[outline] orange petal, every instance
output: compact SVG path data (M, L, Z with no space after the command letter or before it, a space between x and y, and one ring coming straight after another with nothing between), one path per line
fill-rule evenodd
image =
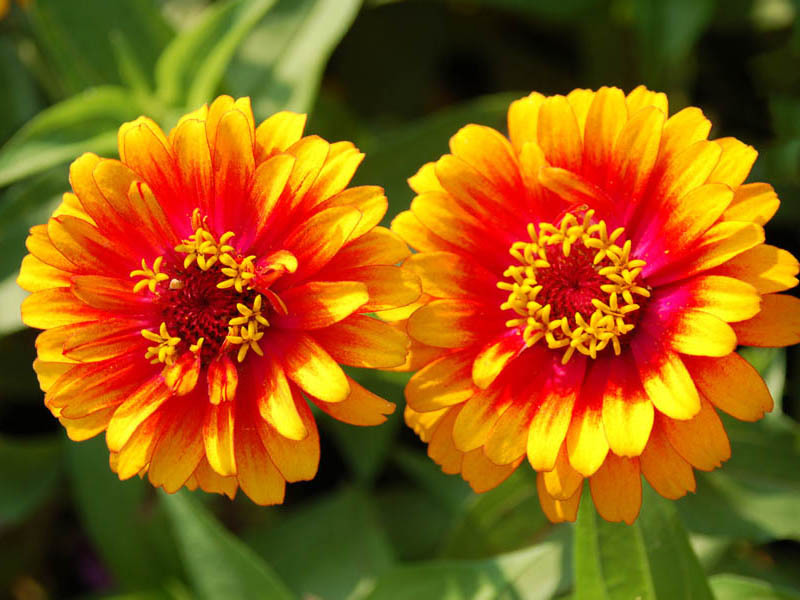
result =
M462 462L464 454L456 448L453 442L452 428L459 411L458 407L449 410L445 415L437 424L432 434L428 447L428 454L431 459L442 468L443 473L454 474L461 472Z
M745 181L756 159L758 154L753 147L745 144L735 138L727 137L714 140L721 148L722 152L719 162L708 178L708 183L719 182L725 184L735 189Z
M464 480L467 481L475 493L483 493L496 487L508 478L516 469L519 465L520 460L510 464L500 466L496 465L486 458L481 448L478 448L464 454L461 466L461 474Z
M565 500L558 500L552 496L547 492L546 485L544 481L544 473L537 473L537 491L540 504L544 513L550 521L554 523L567 522L574 522L577 516L582 490L582 480L573 496Z
M199 208L208 214L213 195L213 180L211 154L207 137L205 122L199 119L187 119L178 124L171 134L171 142L176 164L181 175L187 208L191 206Z
M59 287L69 287L70 283L69 273L56 268L45 263L32 254L28 254L23 258L19 274L17 278L17 284L23 289L30 292L34 292Z
M259 164L254 173L251 193L252 201L250 209L254 214L253 229L257 236L262 234L270 219L274 216L274 212L279 200L285 189L296 161L293 156L286 154L279 154Z
M771 219L779 208L780 202L772 186L765 183L752 183L743 185L736 189L732 203L723 215L725 220L734 221L753 222L763 226Z
M384 423L389 415L395 411L395 405L364 388L355 381L348 377L350 388L350 393L344 401L336 403L326 403L311 397L312 401L323 411L340 421L354 425L364 426L377 425Z
M657 156L665 118L665 114L658 109L648 107L636 112L626 123L619 134L613 152L613 167L616 172L617 189L628 198L635 201L641 196L650 178Z
M609 446L616 455L632 457L640 455L649 438L654 418L653 404L645 391L637 374L637 368L629 353L612 360L607 384L603 394L602 413L603 423ZM666 393L662 388L658 393Z
M659 153L658 165L662 168L669 163L678 152L699 141L706 140L711 129L711 122L707 119L699 108L693 107L687 107L672 115L665 123L661 146Z
M511 404L494 424L484 448L486 456L495 464L502 465L512 463L526 453L527 443L529 436L530 423L535 412L535 403L528 398L526 402L521 398L516 402Z
M795 257L789 252L767 244L762 244L740 254L727 262L719 266L714 270L715 274L721 275L742 280L753 286L759 294L765 294L783 291L798 285L798 280L796 276L800 270L800 265Z
M435 162L427 162L417 172L417 173L408 179L409 186L418 194L424 193L430 191L444 191L436 176L435 169Z
M337 362L351 366L367 368L387 368L402 365L405 361L409 339L403 332L386 323L365 315L351 315L351 316L329 327L314 331L314 337Z
M580 392L567 433L565 447L571 467L584 476L589 476L595 472L603 462L609 450L609 444L604 430L602 414L603 404L603 393L608 375L608 361L594 362L590 367Z
M266 359L261 362L259 381L250 382L252 391L255 395L260 416L265 420L281 435L289 439L298 441L303 439L309 434L298 412L291 387L284 371L275 360Z
M194 390L199 378L201 366L201 358L199 353L185 352L171 365L165 367L162 373L166 385L175 396L183 396Z
M639 85L626 96L626 103L629 115L633 115L645 108L650 107L655 107L665 114L668 114L668 101L667 96L663 93L650 91L643 85Z
M216 405L225 402L229 402L235 399L238 383L238 371L235 365L227 354L223 354L211 361L208 366L207 375L208 395L210 403Z
M630 525L635 521L641 507L641 499L642 491L639 462L639 458L623 458L610 453L601 467L590 479L590 486L592 498L599 514L608 521L615 522L623 521Z
M239 484L244 493L255 503L259 505L268 505L279 504L283 502L285 490L285 480L272 461L261 440L260 435L256 428L249 425L250 419L258 418L257 413L242 406L236 420L237 424L235 435L235 457Z
M274 325L287 329L317 329L327 327L346 318L368 302L369 296L366 285L359 281L313 281L290 289L282 293L281 297L288 309L288 314L284 315L277 314L274 318Z
M551 165L572 171L579 172L582 164L583 143L579 126L574 112L568 101L564 96L557 95L545 98L540 107L537 133L538 143Z
M708 313L727 322L734 322L750 319L758 313L761 307L761 299L759 294L753 286L738 279L716 275L708 275L694 278L681 284L690 295L692 308Z
M451 353L430 363L411 377L405 389L405 396L409 405L416 411L425 412L442 408L463 402L473 394L474 390L470 373L474 354L468 351Z
M236 474L236 467L234 447L235 413L235 405L231 402L222 402L218 404L212 404L207 407L203 428L203 438L205 450L205 455L210 467L221 476L231 476Z
M730 457L730 444L722 424L714 408L709 402L702 400L700 412L690 420L678 421L662 417L660 421L671 444L679 454L693 466L701 470L709 471L718 467Z
M84 304L67 288L54 288L33 293L24 300L21 306L22 321L28 326L40 329L47 329L80 322L95 320L106 316L98 310L89 308Z
M683 354L705 356L725 356L735 350L737 343L737 337L731 326L715 316L705 312L692 310L687 310L678 314L670 329L670 343L673 350Z
M165 408L161 420L162 433L153 452L148 471L148 478L153 486L162 488L169 493L174 493L183 486L194 471L204 454L203 436L202 430L205 411L197 410L196 403L200 398L196 396L172 400Z
M510 394L503 392L502 386L493 386L485 390L478 390L465 402L454 424L453 431L454 443L459 450L469 452L485 444L494 426L511 403Z
M541 106L546 97L534 91L528 96L512 102L508 111L507 123L511 141L516 153L520 152L524 144L538 141L538 126Z
M652 487L661 495L670 499L677 499L685 495L687 491L695 491L696 485L692 467L675 450L660 427L656 427L645 449L640 458L640 464L642 473Z
M762 309L754 318L733 325L739 344L762 347L782 347L796 344L800 342L800 299L795 297L782 294L767 294L762 297Z
M547 494L558 500L566 500L572 497L580 486L584 478L582 474L577 471L572 467L568 458L566 445L562 445L553 469L550 471L542 472L543 479Z
M260 163L266 160L276 153L283 152L297 142L303 134L307 118L305 114L299 114L287 111L282 111L273 115L259 125L255 132L255 147L256 161Z
M360 186L349 188L321 203L316 209L321 210L342 206L354 208L360 211L362 217L350 235L348 240L355 240L374 228L383 219L388 207L388 202L382 188L377 186Z
M223 494L233 500L236 494L238 487L238 482L236 476L226 477L222 477L212 469L204 457L198 465L194 473L195 478L199 487L206 492Z
M532 467L538 471L547 471L553 468L560 448L565 438L572 417L573 407L582 384L586 366L586 358L576 357L565 365L561 365L559 361L547 366L549 373L540 390L541 401L530 423L527 444L527 456Z
M411 246L421 252L431 252L439 250L451 252L459 252L458 247L448 242L436 235L429 229L423 225L421 221L410 210L399 213L393 220L391 226L392 230Z
M584 142L586 167L589 172L596 175L595 181L602 181L606 174L609 163L613 155L614 146L619 135L627 120L627 110L623 93L617 88L602 87L595 94L587 115L584 136Z
M146 419L136 430L118 453L112 453L116 458L112 468L121 480L126 480L142 472L150 463L156 445L160 438L162 431L162 411L158 411Z
M410 252L405 242L395 233L385 227L376 227L362 236L349 242L336 256L327 267L332 271L338 271L353 267L365 265L396 265L408 257Z
M396 266L386 265L373 265L352 268L328 274L332 278L361 282L367 287L368 299L361 308L361 312L372 312L386 310L408 305L417 300L421 293L420 283L417 277L411 272Z
M411 315L408 322L408 333L417 340L429 345L445 348L459 348L483 339L487 332L487 322L488 311L484 305L472 301L443 299L433 301L420 308Z
M291 482L312 480L317 471L320 455L319 437L316 425L310 409L298 390L293 390L293 399L295 406L295 412L299 415L307 435L301 440L290 439L281 434L272 427L265 424L259 424L258 429L263 445L267 450L272 461L286 481Z
M685 357L685 362L698 388L705 398L710 401L718 408L740 420L749 421L757 421L773 409L773 400L766 384L756 370L744 359L735 352L725 357L718 358L696 357Z
M404 263L404 268L408 268L420 278L424 292L438 298L461 298L486 299L496 295L500 304L504 298L502 293L498 293L496 286L497 278L475 262L453 253L444 251L423 251L409 257Z
M688 419L694 416L700 409L700 399L693 381L679 355L664 349L659 352L644 353L640 345L634 340L633 347L634 355L643 387L657 409L666 415L675 419Z
M108 425L106 436L107 445L112 452L119 452L139 425L169 399L169 391L163 383L159 375L145 382L122 403L117 409Z
M78 442L87 440L107 429L110 420L115 411L115 407L108 407L79 418L71 419L61 416L58 420L65 429L70 440Z
M281 340L279 345L282 349L282 358L285 371L289 378L311 395L325 402L341 402L349 396L349 387L347 379L341 368L327 352L310 336L297 333Z
M472 380L479 387L485 389L498 377L505 367L525 349L524 341L517 334L506 334L484 346L478 353L472 365Z
M364 156L351 142L340 142L331 144L328 158L313 185L307 193L305 201L306 205L315 205L337 194L345 189L354 175Z

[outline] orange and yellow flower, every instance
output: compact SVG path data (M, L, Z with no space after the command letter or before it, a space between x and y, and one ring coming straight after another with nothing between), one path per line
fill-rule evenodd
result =
M764 243L764 226L780 204L770 185L744 182L757 155L754 149L733 138L707 140L711 125L698 108L689 107L669 117L666 95L638 88L626 96L619 89L575 90L567 96L544 97L536 92L511 104L508 114L509 139L487 126L467 125L449 140L451 153L423 166L409 182L418 195L391 227L418 251L403 264L421 278L424 294L417 309L400 323L412 338L411 369L421 368L406 387L406 421L428 445L429 455L448 473L460 473L479 493L500 484L526 458L536 472L540 503L551 521L574 520L585 478L598 511L606 520L634 522L641 504L641 475L663 496L676 499L695 487L693 469L712 470L728 458L731 449L717 410L743 420L757 420L773 407L769 391L755 370L735 352L737 345L784 346L800 342L800 299L778 293L797 285L798 262L788 252Z
M34 364L48 406L74 440L83 440L105 431L112 469L123 479L147 472L151 483L173 493L184 485L233 496L239 487L257 504L280 503L286 483L313 478L319 462L319 436L307 399L338 420L358 425L379 425L395 407L348 378L338 363L369 368L398 366L406 359L407 338L389 325L365 314L413 303L420 293L418 280L395 265L410 254L405 244L388 229L377 226L388 206L381 187L347 187L363 156L350 142L329 143L316 136L303 137L305 115L281 112L255 127L249 100L223 97L183 117L167 136L147 117L123 125L119 131L120 161L85 153L70 166L71 190L46 224L32 228L18 283L32 293L21 306L24 323L44 330L37 339L38 357Z

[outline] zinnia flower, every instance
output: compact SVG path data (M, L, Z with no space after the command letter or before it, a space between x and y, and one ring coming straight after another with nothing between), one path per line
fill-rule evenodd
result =
M510 140L491 128L468 124L449 140L451 153L423 166L409 182L418 195L391 227L420 252L404 262L422 280L424 299L404 324L412 339L411 368L421 368L406 386L406 422L427 442L429 455L448 473L460 473L479 493L500 484L526 458L536 472L540 503L551 521L574 520L585 478L598 511L606 520L634 522L641 504L641 475L663 496L676 499L695 487L693 469L712 470L729 457L730 447L718 410L743 420L757 420L773 407L769 391L755 370L735 352L737 345L784 346L800 342L800 300L779 293L797 284L798 263L787 251L765 244L763 227L780 204L772 188L764 183L743 184L757 155L754 149L731 137L708 141L711 124L696 107L687 108L668 118L667 97L639 87L626 97L619 89L576 90L565 97L534 94L513 102L507 115Z
M388 229L377 226L388 206L381 187L346 188L363 156L349 141L331 144L316 136L302 137L306 116L279 112L255 129L249 99L222 98L182 118L167 136L147 117L122 125L119 131L119 162L85 153L70 166L71 189L47 224L32 228L18 283L32 293L21 306L24 323L45 330L37 339L38 357L34 364L48 406L74 440L83 440L105 431L112 469L123 479L147 472L151 483L173 493L183 486L234 495L239 486L257 504L280 503L286 483L313 478L319 462L319 435L306 398L336 419L361 426L381 423L394 407L350 379L337 363L362 367L388 367L405 361L407 341L402 333L366 314L414 302L420 294L418 281L395 265L410 253L404 243Z

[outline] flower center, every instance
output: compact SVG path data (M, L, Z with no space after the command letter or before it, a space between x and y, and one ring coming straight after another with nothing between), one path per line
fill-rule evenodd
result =
M576 351L593 358L610 344L618 355L621 351L621 339L635 327L640 305L634 297L649 298L650 292L638 279L646 262L630 258L631 244L629 240L619 245L624 229L619 227L609 235L605 221L593 221L594 210L587 210L580 221L573 213L567 214L557 227L550 223L529 224L527 228L531 240L512 243L510 253L518 263L507 268L503 275L511 281L499 281L498 288L509 292L508 299L500 307L504 310L512 310L519 316L506 322L508 327L520 330L528 348L544 338L549 348L565 350L561 362L565 365Z
M150 268L143 259L141 269L132 272L130 276L139 279L134 285L134 293L151 293L163 319L157 331L143 330L142 335L154 344L147 349L145 357L155 364L173 365L178 357L188 352L199 354L201 365L206 366L219 355L236 351L237 361L242 362L250 350L263 356L260 342L269 323L267 313L271 311L286 312L279 297L268 287L280 274L296 270L296 259L284 250L275 254L256 266L255 256L240 256L228 242L236 235L229 231L217 238L196 209L192 217L194 233L175 247L178 259L165 263L164 257L158 257Z

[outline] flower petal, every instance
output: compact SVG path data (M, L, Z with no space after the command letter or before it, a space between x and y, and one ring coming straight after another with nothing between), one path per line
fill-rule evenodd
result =
M606 521L617 522L623 521L630 525L636 520L641 507L641 497L642 491L639 462L639 458L624 458L610 453L601 467L590 479L590 485L591 495L598 512Z

